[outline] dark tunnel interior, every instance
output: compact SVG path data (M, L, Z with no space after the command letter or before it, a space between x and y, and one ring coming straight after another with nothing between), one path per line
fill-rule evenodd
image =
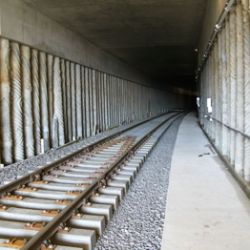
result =
M87 0L83 1L79 0L70 1L64 0L37 0L33 1L29 0L22 0L40 11L44 14L81 35L88 40L117 57L134 68L146 74L155 84L161 88L167 88L171 86L193 91L196 90L195 77L195 70L197 66L197 53L198 41L202 27L202 21L206 6L206 0L156 0L126 0L122 1L110 0L106 1L96 0Z

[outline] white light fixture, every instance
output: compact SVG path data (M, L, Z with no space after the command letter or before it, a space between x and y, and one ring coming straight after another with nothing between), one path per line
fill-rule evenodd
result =
M196 97L196 104L199 109L200 107L200 97Z
M210 115L211 114L213 109L212 108L212 99L211 98L207 98L207 111Z

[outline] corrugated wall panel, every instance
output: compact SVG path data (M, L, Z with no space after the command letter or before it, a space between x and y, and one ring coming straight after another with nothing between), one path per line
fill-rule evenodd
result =
M250 177L250 25L249 2L246 0L240 0L235 4L226 19L223 26L220 30L206 62L203 67L200 77L200 85L201 105L199 110L200 116L200 122L209 137L213 140L215 145L230 166L231 170L243 185L249 185ZM213 113L208 113L206 99L212 97Z
M0 163L7 164L42 153L76 139L88 137L102 131L124 124L158 114L170 107L170 95L165 92L141 85L104 72L89 68L45 52L0 37L0 72L1 76L0 87L0 111L0 134L1 138L0 151Z

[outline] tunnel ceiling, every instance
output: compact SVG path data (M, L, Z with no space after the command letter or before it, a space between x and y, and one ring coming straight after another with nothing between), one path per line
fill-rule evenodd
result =
M203 15L205 10L206 0L71 0L22 0L51 18L73 30L100 47L147 74L158 82L164 84L172 84L187 88L193 87L196 56L194 50L197 44L198 37L201 29Z

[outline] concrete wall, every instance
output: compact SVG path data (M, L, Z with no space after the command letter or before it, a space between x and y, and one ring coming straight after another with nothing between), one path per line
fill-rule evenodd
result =
M214 29L214 27L226 3L226 0L208 0L207 3L205 14L203 21L203 25L202 30L201 32L198 46L199 50L199 54L198 61L200 61L201 56L202 58L203 53L207 46L211 35Z
M150 80L139 72L133 69L126 64L92 44L80 36L74 33L69 29L60 25L56 22L41 14L36 10L32 9L19 0L0 0L0 35L10 39L13 39L17 41L47 52L76 62L80 64L95 68L108 73L113 74L132 81L147 84L151 84Z
M4 38L0 38L0 143L0 154L1 162L6 164L22 160L72 141L91 136L108 129L159 114L184 105L182 98L175 95L127 80L65 59Z
M144 76L119 60L100 49L64 27L28 7L18 0L0 0L0 134L0 163L8 164L28 158L77 139L85 138L108 129L137 120L141 120L168 110L184 107L186 99L180 95L158 90L150 87L151 82Z
M232 173L239 181L244 188L250 194L250 21L249 4L248 0L241 0L234 6L226 19L225 24L218 34L214 45L204 66L200 79L200 87L201 105L199 111L201 125L229 166ZM211 98L212 110L207 107L207 101Z

